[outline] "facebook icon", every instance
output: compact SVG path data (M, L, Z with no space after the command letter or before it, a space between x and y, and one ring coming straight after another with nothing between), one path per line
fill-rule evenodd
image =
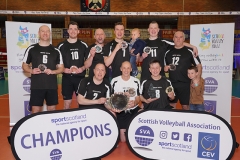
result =
M192 140L192 134L186 133L184 135L184 141L191 142Z

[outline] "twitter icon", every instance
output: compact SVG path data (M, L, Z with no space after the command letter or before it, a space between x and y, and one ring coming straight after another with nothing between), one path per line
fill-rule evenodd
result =
M172 140L179 140L179 132L172 132L172 137L171 135Z

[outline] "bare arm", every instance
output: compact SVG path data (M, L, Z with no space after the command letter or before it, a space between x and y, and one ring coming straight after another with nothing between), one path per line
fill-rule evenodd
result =
M92 64L93 59L96 53L94 52L96 51L95 47L92 47L91 49L88 57L84 63L85 68L89 68Z
M200 79L202 74L202 64L199 63L197 66L198 70L198 74L197 78Z
M104 62L107 67L110 66L113 61L114 58L117 52L121 47L122 44L120 43L118 43L115 48L110 55L111 56L105 57L104 58Z
M41 72L39 68L35 68L33 69L28 65L30 64L28 64L24 62L23 61L22 66L23 70L26 72L33 74L40 74Z
M81 105L89 105L100 104L104 104L106 102L106 98L101 98L93 100L86 99L85 97L80 94L78 94L77 99L78 103Z
M52 74L59 74L63 72L64 70L64 65L63 64L59 64L58 63L57 68L56 70L47 69L43 72L49 75Z

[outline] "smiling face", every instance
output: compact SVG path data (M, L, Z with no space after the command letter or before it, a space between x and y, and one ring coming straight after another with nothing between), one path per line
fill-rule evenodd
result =
M106 73L105 66L102 64L100 63L96 65L94 69L94 77L99 81L103 80L104 77Z
M48 26L44 25L39 28L39 33L38 31L40 41L50 41L50 28Z
M188 69L188 75L189 79L194 79L198 76L198 72L197 72L193 69Z
M105 35L104 31L101 29L96 29L95 32L94 38L96 39L96 43L99 44L103 44L104 43Z
M122 65L120 69L122 72L122 76L126 77L130 77L130 72L131 74L132 68L130 62L126 61L122 63Z
M120 39L119 40L123 39L124 33L124 26L120 24L118 25L116 25L114 31L114 33L116 37L116 39Z
M150 38L157 38L158 37L158 33L160 29L159 28L158 24L156 23L150 23L149 26L148 31L150 35Z
M175 47L180 48L184 46L183 44L185 40L185 36L183 32L179 31L177 31L174 35L173 39L175 46Z
M159 63L151 63L150 66L149 71L151 72L153 79L155 77L159 77L161 69L161 67Z
M70 24L68 29L69 37L69 38L73 39L77 39L77 35L79 34L79 30L77 25L71 24Z

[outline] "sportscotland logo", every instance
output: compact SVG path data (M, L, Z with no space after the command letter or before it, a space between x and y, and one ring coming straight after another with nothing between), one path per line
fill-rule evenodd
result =
M206 31L203 27L201 34L201 40L199 46L201 48L203 49L201 50L209 49L211 45L211 31L209 27Z
M20 26L19 29L18 33L19 37L18 35L18 41L17 45L18 45L20 49L27 48L29 45L29 35L27 27L23 28Z
M205 81L205 86L204 91L208 93L212 93L216 91L218 87L218 83L217 80L211 77L208 77L204 79Z
M60 160L62 158L62 154L61 150L57 149L53 149L50 153L50 156L51 160Z
M205 111L211 113L216 114L216 106L217 102L212 100L204 100L204 103Z
M219 158L219 151L220 139L220 135L218 134L209 133L199 132L198 145L198 151L197 156L198 158L213 159L218 160Z
M150 145L153 141L154 139L154 133L152 129L150 127L146 126L142 126L138 128L135 133L135 139L137 143L141 146L143 147L133 147L135 148L149 150L150 150L152 149L146 148L145 147Z

